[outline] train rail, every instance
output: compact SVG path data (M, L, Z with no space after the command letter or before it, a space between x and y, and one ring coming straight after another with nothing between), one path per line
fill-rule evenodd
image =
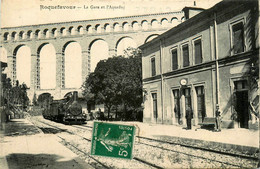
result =
M143 139L144 139L157 142L162 143L166 143L172 145L178 145L184 147L195 149L211 152L225 155L229 155L229 156L242 158L246 159L255 160L259 160L259 158L254 156L251 156L243 154L239 154L228 152L212 149L203 147L199 147L194 145L185 144L183 143L179 143L167 141L157 139L148 137L140 136L136 136L136 138ZM94 128L90 126L72 126L74 127L82 129L90 128Z
M99 167L102 168L110 169L110 167L106 165L90 155L90 154L87 153L78 148L69 142L67 141L63 138L57 135L55 135L59 138L65 143L69 145L75 149L79 152L80 152L89 158L90 158L96 162L98 164L102 166L103 167ZM42 129L44 133L54 134L53 133L50 129L45 128L41 128L41 131ZM93 166L93 163L92 166L94 167L98 167L96 166L97 165ZM71 132L65 131L69 133ZM42 121L41 123L43 123ZM46 124L45 122L44 124ZM56 126L55 128L57 128Z
M138 143L141 144L152 147L167 151L174 152L188 156L190 156L196 158L200 158L202 159L214 161L219 163L229 165L235 167L243 167L243 165L242 163L238 164L233 163L215 159L210 159L203 156L196 155L188 153L186 153L182 151L178 151L171 149L165 148L161 145L165 145L180 146L186 148L203 151L210 153L214 153L219 155L223 155L222 157L230 158L230 157L234 158L238 158L242 160L251 160L256 162L259 160L258 157L254 156L251 156L243 154L239 154L228 152L212 149L208 148L185 144L172 142L160 140L157 139L140 136L135 136L139 139ZM152 141L158 144L159 144L159 146L148 143L140 142L140 138L142 140ZM74 127L82 129L86 129L89 130L89 128L93 128L90 126L71 126Z
M83 151L69 142L65 139L60 136L56 135L58 137L66 144L70 146L77 151L81 152L81 153L97 162L98 164L102 165L103 168L111 168L92 156L90 154ZM74 135L78 136L83 139L89 142L91 142L91 139L87 138L70 131L62 129L56 126L54 126L50 124L40 121L37 121L45 125L52 127L56 129L60 132L65 132ZM155 168L160 169L165 168L158 165L154 164L153 163L138 157L134 157L133 160L135 160L142 164L146 166L149 166L149 168ZM44 131L43 132L52 134L56 134L56 132L53 132L51 129L47 128L39 128ZM74 127L83 129L81 127L75 126L71 126Z
M243 159L244 161L249 160L247 161L252 160L249 162L253 165L253 164L257 164L258 159L259 158L245 155L240 155L232 153L213 150L195 146L191 145L176 143L168 141L159 140L154 138L150 138L141 136L137 136L135 137L139 139L135 141L135 147L140 150L139 146L142 145L141 147L145 146L149 146L151 148L144 148L147 149L153 149L155 150L151 153L163 151L170 153L168 154L182 154L183 156L187 156L187 158L198 159L208 161L213 161L218 164L224 164L223 166L239 168L248 167L247 165L243 165ZM82 133L86 132L91 135L88 136L91 137L92 133L92 126L82 125L70 125L72 126L66 126L66 127L79 129L79 133L83 132ZM137 155L132 159L147 165L150 167L155 168L166 168L159 165L163 165L164 164L157 163L155 164L146 160L144 160ZM72 130L69 129L65 130L53 125L42 122L40 123L45 123L45 125L51 126L51 127L55 128L61 132L66 132L70 134L76 135L89 142L91 142L91 139L81 136L76 133L70 131ZM209 158L202 155L206 153L211 154L215 154L220 157L214 159L214 155ZM194 150L199 151L200 154L196 154ZM195 153L186 153L190 151L192 152L194 151ZM178 149L178 146L182 148L182 149ZM175 149L176 147L177 145L177 150Z

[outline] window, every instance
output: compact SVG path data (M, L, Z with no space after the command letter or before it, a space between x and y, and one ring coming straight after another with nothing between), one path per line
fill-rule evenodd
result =
M182 48L183 60L183 67L185 67L189 66L189 49L188 45L184 45Z
M172 70L174 70L178 69L178 60L177 49L173 49L175 50L172 50Z
M195 64L199 64L202 63L202 50L201 39L194 41L194 48L195 52L194 50L195 58Z
M151 72L152 74L150 75L155 76L156 75L156 71L155 58L153 58L155 57L151 58Z
M244 29L243 22L238 22L240 23L237 23L233 25L232 26L232 41L233 47L232 45L233 50L233 54L237 54L243 52L244 52L244 45L245 47L244 40Z
M153 116L156 120L158 118L158 114L157 105L157 93L152 93L153 105Z
M234 82L235 88L235 90L240 90L247 89L248 88L247 81L248 80L239 80L241 81L236 81Z

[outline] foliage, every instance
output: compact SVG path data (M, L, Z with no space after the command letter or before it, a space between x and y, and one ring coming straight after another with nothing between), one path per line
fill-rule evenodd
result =
M117 56L103 60L98 63L96 68L94 72L89 75L85 82L83 86L83 94L88 102L91 101L97 103L103 103L107 109L108 117L110 117L110 111L114 109L116 113L119 113L120 117L130 120L133 113L138 113L142 110L141 105L143 101L142 94L142 82L141 59L141 54L139 50L131 48L129 48L124 52L128 57Z
M16 80L16 85L13 87L11 84L11 80L8 78L3 84L3 93L4 101L6 105L18 105L24 107L22 108L26 108L27 107L29 103L29 99L27 95L27 87L24 83L20 85L18 80L17 82Z

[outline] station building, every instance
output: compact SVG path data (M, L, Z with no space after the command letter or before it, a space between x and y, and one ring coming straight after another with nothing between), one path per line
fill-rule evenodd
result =
M259 115L259 28L259 19L258 10L259 5L257 0L243 1L229 1L224 0L207 10L195 13L196 9L187 7L182 10L185 12L186 21L180 24L139 47L142 51L142 67L144 98L144 108L143 121L149 123L170 124L186 126L185 113L188 106L193 110L193 125L197 125L203 122L205 118L215 117L216 106L219 106L222 116L222 128L247 128L258 129Z

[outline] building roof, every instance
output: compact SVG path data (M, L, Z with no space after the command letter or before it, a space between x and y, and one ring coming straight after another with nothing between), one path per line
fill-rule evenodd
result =
M209 16L213 16L217 11L220 11L230 6L234 6L243 4L248 3L257 2L257 0L243 1L245 0L223 0L214 6L204 11L185 21L178 25L163 33L157 37L146 43L138 47L141 49L143 49L155 43L159 43L159 41L170 36L174 34L177 34L182 31L186 29L188 29L193 25L204 20L206 19L204 18L209 18ZM192 9L192 7L186 7L182 10ZM198 8L193 8L196 9L202 10L204 9Z

